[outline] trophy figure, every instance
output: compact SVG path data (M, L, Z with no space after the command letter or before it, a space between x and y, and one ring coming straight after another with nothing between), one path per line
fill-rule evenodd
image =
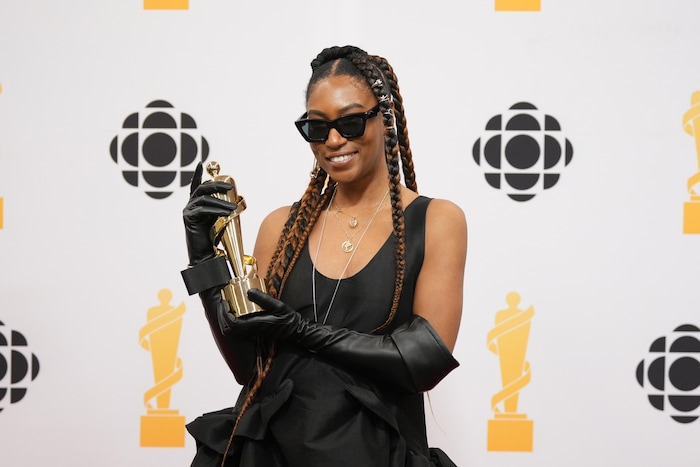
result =
M234 179L230 176L224 175L219 175L220 167L217 162L213 161L208 164L206 168L213 181L221 181L231 184L232 188L225 194L216 193L212 196L237 204L236 210L228 216L220 217L215 223L211 230L211 237L217 254L226 258L232 273L232 278L222 291L222 295L227 302L231 313L236 317L255 312L262 311L261 307L247 298L247 291L253 287L265 292L264 282L257 276L257 267L255 258L244 254L239 214L247 207L244 198L238 195ZM219 243L223 248L218 248Z
M690 201L684 203L684 213L683 234L700 234L700 133L700 91L697 91L692 94L691 101L691 108L683 115L683 127L686 133L694 137L695 141L696 152L698 171L687 180L687 188L690 195Z
M171 387L182 378L182 363L177 352L185 307L184 302L175 308L169 303L172 298L172 292L166 288L158 292L159 305L149 308L147 315L147 324L141 328L139 337L140 345L151 353L154 379L155 385L144 394L144 401L148 414L141 417L140 446L145 447L185 447L185 417L180 415L178 411L170 408Z
M533 421L528 419L526 414L518 413L518 392L530 382L530 364L525 359L530 329L530 322L535 312L531 305L526 311L518 308L521 299L519 293L511 292L505 297L509 308L496 312L495 326L488 334L487 340L489 350L498 355L501 372L502 389L492 397L492 408L494 412L494 418L488 421L488 451L513 451L528 452L532 451Z

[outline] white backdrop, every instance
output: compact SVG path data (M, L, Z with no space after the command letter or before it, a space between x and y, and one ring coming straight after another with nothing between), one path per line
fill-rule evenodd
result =
M141 1L3 0L0 4L0 267L0 333L9 341L0 351L8 363L12 347L39 360L39 374L12 381L0 362L0 389L28 388L21 400L0 399L0 463L5 466L71 465L138 466L189 465L195 443L187 436L184 447L140 447L140 417L146 414L143 394L153 386L152 358L139 344L139 333L162 288L173 292L172 305L186 304L178 350L183 376L172 386L170 407L189 421L204 412L232 405L239 389L214 347L197 298L187 296L178 273L187 264L180 214L188 195L186 187L159 201L125 182L108 149L129 114L146 115L149 102L163 99L194 119L214 158L233 176L249 207L242 217L246 247L250 252L260 220L270 211L300 197L313 157L291 123L302 113L310 60L325 46L352 44L388 58L396 70L404 97L420 193L457 202L466 212L470 232L463 318L455 355L462 365L429 394L428 415L430 444L442 447L460 466L686 466L700 458L700 421L681 424L649 404L650 385L639 385L634 373L654 341L684 324L698 325L699 235L683 234L683 204L691 199L685 183L699 169L694 137L683 132L682 119L700 85L698 53L700 5L693 0L544 1L538 12L495 12L494 1L402 2L396 0L307 2L190 0L188 10L145 10ZM488 185L471 152L476 139L485 138L487 121L521 101L557 119L574 152L557 185L523 203ZM534 307L527 353L533 379L520 391L519 410L535 423L532 452L487 451L487 423L493 416L490 398L501 389L498 359L487 348L487 336L510 291L521 294L521 308ZM697 396L700 373L684 373L688 396ZM12 334L26 337L27 347L10 342ZM666 389L655 393L671 393L673 378L665 375Z

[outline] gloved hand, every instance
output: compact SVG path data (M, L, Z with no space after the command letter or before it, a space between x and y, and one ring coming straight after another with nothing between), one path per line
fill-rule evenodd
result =
M257 303L265 309L261 312L248 314L235 318L225 310L219 310L218 321L221 332L226 335L240 337L258 337L268 340L286 341L298 326L305 322L299 313L281 301L275 299L257 289L248 290L248 298ZM258 300L269 300L266 304L256 301Z
M232 188L232 184L214 181L202 183L202 164L200 161L195 170L190 187L190 198L183 211L183 216L190 267L215 256L214 246L210 237L210 230L218 217L230 215L236 209L238 205L210 196L215 193L225 193Z
M405 392L414 393L430 390L450 372L459 365L430 324L420 316L414 315L410 321L400 326L388 335L374 335L312 322L304 319L286 304L256 289L250 289L248 293L248 298L263 307L265 311L232 319L225 313L218 318L223 334L239 336L256 336L294 343L300 347L328 358L377 382Z

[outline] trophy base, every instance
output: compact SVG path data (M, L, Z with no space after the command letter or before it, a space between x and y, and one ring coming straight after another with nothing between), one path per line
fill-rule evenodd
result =
M224 299L228 302L231 312L236 318L247 314L263 311L261 307L247 298L247 291L254 288L266 292L266 289L262 280L257 275L233 279L223 288L222 292Z
M541 11L541 0L495 0L495 11Z
M700 234L700 202L684 202L684 213L683 234Z
M185 447L185 416L179 416L177 410L162 410L149 410L149 415L141 416L140 437L140 447Z
M533 421L525 419L523 414L521 419L517 418L503 418L493 419L488 421L488 432L487 451L493 451L526 452L531 452L533 448Z

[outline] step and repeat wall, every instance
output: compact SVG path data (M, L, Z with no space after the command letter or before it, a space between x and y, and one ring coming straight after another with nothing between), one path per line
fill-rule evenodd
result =
M700 4L694 0L590 1L483 0L432 2L369 1L109 0L2 0L0 10L0 466L188 466L196 448L184 425L200 414L232 405L240 389L215 349L197 297L188 297L179 273L187 264L181 213L188 196L188 181L197 162L216 160L234 178L249 207L240 215L246 251L251 254L258 226L266 213L301 197L314 158L292 123L305 110L304 95L312 58L326 46L352 44L387 58L395 68L404 98L420 193L455 201L468 215L469 241L463 316L455 356L462 364L425 398L430 444L446 451L459 466L692 466L700 462L700 53Z

